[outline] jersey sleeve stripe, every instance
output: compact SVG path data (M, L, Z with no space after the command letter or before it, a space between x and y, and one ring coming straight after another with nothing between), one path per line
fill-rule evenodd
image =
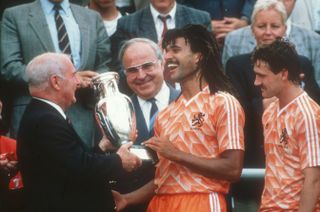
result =
M231 149L240 149L240 143L239 128L238 119L239 113L236 106L235 102L232 98L231 96L225 95L224 96L225 100L226 100L227 105L228 121L227 119L228 131L228 135Z
M319 156L320 152L319 148L319 144L318 131L316 123L316 119L313 112L312 113L312 108L306 96L301 97L298 102L303 115L306 129L306 138L308 146L308 156L309 166L315 166L320 165Z

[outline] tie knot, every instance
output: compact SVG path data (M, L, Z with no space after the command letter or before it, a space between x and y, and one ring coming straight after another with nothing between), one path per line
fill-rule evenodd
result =
M147 101L153 104L156 102L156 99L153 97L147 100Z
M170 15L166 15L166 16L159 15L158 17L162 22L166 23L167 19L171 18L170 17Z
M61 4L60 3L56 3L56 5L55 3L53 9L56 11L58 11L62 9Z

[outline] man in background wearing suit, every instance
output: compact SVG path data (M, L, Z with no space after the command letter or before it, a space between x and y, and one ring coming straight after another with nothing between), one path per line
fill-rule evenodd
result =
M133 143L123 144L116 153L107 155L101 153L112 147L107 139L102 139L95 153L88 151L66 116L65 111L76 101L75 92L79 83L74 66L67 55L56 53L45 53L34 58L26 67L26 75L32 100L28 105L22 118L17 143L18 161L25 187L26 211L114 211L114 205L107 181L111 180L124 170L131 171L141 165L141 160L127 150Z
M112 42L113 65L117 72L120 68L120 61L118 61L118 53L123 42L132 38L140 37L149 39L157 43L160 43L163 36L168 29L179 28L189 24L201 24L211 30L211 20L209 14L206 12L187 7L176 3L176 0L151 0L148 6L128 16L123 17L119 19L116 32L111 38ZM126 83L122 84L121 89L130 94L130 89L127 90ZM122 72L120 72L123 79L125 78Z
M136 115L138 136L134 144L139 144L153 136L153 121L157 113L152 114L153 103L159 112L161 110L178 97L179 92L166 83L165 83L163 74L164 66L163 56L160 48L157 44L150 40L145 38L135 38L125 42L120 51L120 59L124 67L127 81L129 86L135 94L131 96ZM135 190L144 185L154 178L155 166L150 162L145 161L136 171L126 174L119 179L113 188L121 193L127 193ZM146 211L147 204L147 203L129 207L124 211L141 212Z
M21 117L25 109L31 98L27 88L27 83L25 73L26 64L36 56L46 52L62 52L70 55L77 71L77 76L79 77L81 88L77 90L77 98L78 102L71 107L67 112L77 132L83 141L87 141L87 146L92 146L93 139L96 131L92 111L92 91L89 86L92 77L96 75L96 72L103 72L108 70L107 65L110 59L110 43L102 21L100 15L94 11L69 3L69 0L36 0L34 2L6 9L4 13L1 28L1 75L10 85L14 89L13 104L13 112L10 132L12 137L16 137ZM64 25L64 31L68 37L68 42L63 43L65 48L62 48L59 36L61 31L57 29L58 23L55 15L60 15L60 26Z

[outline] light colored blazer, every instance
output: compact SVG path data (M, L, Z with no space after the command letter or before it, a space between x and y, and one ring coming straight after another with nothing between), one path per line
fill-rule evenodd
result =
M293 10L291 15L290 16L292 22L298 26L306 28L310 30L314 30L312 22L313 22L312 15L312 2L309 0L296 0L296 2Z
M320 87L320 35L310 30L291 24L291 31L288 37L289 41L290 41L294 44L299 55L307 57L311 62L314 68L314 72L317 83ZM226 37L222 57L222 61L224 65L227 63L228 59L232 57L237 55L251 53L256 46L256 41L252 33L250 26L247 26L230 32Z
M14 104L12 122L12 135L15 136L25 107L30 101L30 96L27 87L27 81L25 73L25 69L28 62L36 56L46 52L53 52L55 51L44 13L39 0L33 2L6 9L4 12L1 27L1 76L15 88L13 100ZM73 15L79 27L81 40L81 50L80 54L81 60L80 70L92 70L101 72L109 70L107 64L111 61L110 41L105 30L102 20L99 14L95 12L74 4L70 4ZM86 142L93 137L94 126L92 112L78 103L68 111L68 115L81 138ZM77 102L81 102L80 98Z

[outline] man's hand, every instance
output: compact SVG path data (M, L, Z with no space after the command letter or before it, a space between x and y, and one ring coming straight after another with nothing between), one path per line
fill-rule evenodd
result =
M81 88L85 88L93 86L92 85L92 78L98 75L99 74L93 71L87 70L83 71L80 71L76 72L76 76L78 79L80 83L79 82L79 87Z
M212 20L211 22L213 31L216 39L220 42L222 42L228 33L234 30L248 25L247 21L245 20L240 19L236 18L225 17L223 20Z
M114 199L116 205L115 209L116 211L120 211L124 209L126 206L127 208L128 203L124 195L123 195L116 191L112 190L113 199Z
M129 148L132 146L132 142L128 142L128 143L122 145L117 152L117 153L120 157L122 161L122 165L125 170L129 172L134 170L138 167L141 166L142 162L137 156L131 153L130 154Z
M0 168L8 174L8 176L13 175L17 170L17 163L18 163L13 157L13 153L5 153L0 155Z
M146 141L142 143L152 149L158 153L162 156L170 160L176 161L177 159L178 161L178 157L177 157L180 151L170 142L168 138L162 137L153 137Z
M99 144L99 148L104 152L115 150L116 150L116 146L115 148L107 137L103 136L104 137L100 140Z

